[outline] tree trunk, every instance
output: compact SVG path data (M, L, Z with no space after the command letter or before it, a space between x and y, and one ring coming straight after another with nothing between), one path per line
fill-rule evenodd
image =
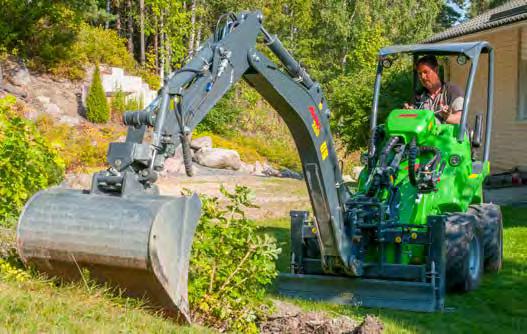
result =
M156 30L153 43L154 43L155 65L156 71L159 71L159 53L158 46L159 36L159 32L157 26L157 17L155 20L156 22L155 27L156 25Z
M106 0L106 11L108 15L111 13L111 0ZM109 18L106 18L105 25L105 29L109 29Z
M128 40L128 51L132 54L134 54L133 32L133 25L132 6L132 2L131 0L127 0L127 20Z
M198 0L192 0L191 3L191 27L189 39L188 52L190 58L193 54L193 50L194 52L195 45L196 21L196 1Z
M145 43L144 22L144 0L139 0L140 12L140 62L143 67L145 64L146 59L145 54Z
M120 1L116 1L115 3L116 13L116 24L115 28L117 31L118 35L122 37L123 36L122 31L122 20L121 22L122 14L122 10Z
M197 26L197 30L196 37L194 44L194 48L195 50L199 48L201 41L202 25L198 16L196 22ZM197 2L200 0L194 0Z
M160 55L159 74L162 86L164 82L165 64L165 43L164 38L165 40L164 29L164 10L161 11L160 20L160 29L159 33L160 37Z

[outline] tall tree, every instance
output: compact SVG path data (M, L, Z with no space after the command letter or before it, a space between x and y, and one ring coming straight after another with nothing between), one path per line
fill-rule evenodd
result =
M143 67L145 64L146 59L145 54L145 26L144 19L145 5L144 0L139 0L139 8L140 24L139 22L140 30L140 62Z
M134 54L134 44L133 40L134 36L134 30L133 13L132 0L127 0L126 4L127 14L126 12L127 18L127 27L128 49L131 54Z
M476 16L481 14L486 11L501 5L508 1L509 0L471 0L469 1L467 17L472 18Z
M196 1L198 0L191 0L191 5L190 12L191 10L190 19L190 32L189 36L188 55L192 56L195 45L196 25Z

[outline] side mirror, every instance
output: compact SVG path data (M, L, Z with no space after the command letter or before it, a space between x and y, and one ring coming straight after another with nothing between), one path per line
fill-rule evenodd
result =
M475 115L475 123L472 136L472 140L471 141L472 147L478 148L481 146L482 136L482 115L483 114L479 113Z

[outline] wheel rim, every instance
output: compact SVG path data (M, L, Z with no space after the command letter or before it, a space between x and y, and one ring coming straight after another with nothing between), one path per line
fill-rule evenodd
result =
M471 241L470 243L469 258L469 273L472 280L476 280L478 278L480 270L481 262L481 250L478 238L474 236Z

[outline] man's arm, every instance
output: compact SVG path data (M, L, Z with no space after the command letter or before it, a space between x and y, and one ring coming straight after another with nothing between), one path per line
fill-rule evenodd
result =
M451 124L460 124L464 101L464 95L462 91L458 86L449 83L447 94L448 106L445 106L446 109L443 115L446 123Z
M450 113L445 122L449 124L460 124L461 120L461 116L462 114L461 110Z

